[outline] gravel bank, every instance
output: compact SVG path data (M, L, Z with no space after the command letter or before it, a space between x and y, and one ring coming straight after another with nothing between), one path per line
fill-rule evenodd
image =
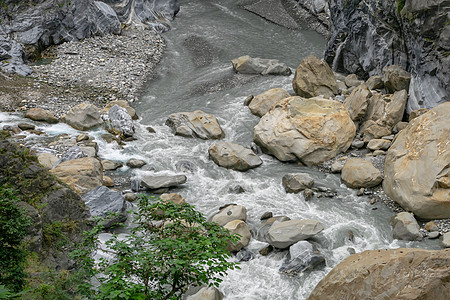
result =
M45 58L42 62L49 64L33 65L34 72L28 79L16 76L0 76L0 109L5 111L26 110L33 107L39 107L50 110L59 117L72 107L83 102L89 102L101 107L106 103L113 100L127 100L131 103L138 98L145 80L149 77L154 67L161 59L165 46L165 42L161 36L149 30L128 29L123 31L122 35L111 35L89 38L82 41L65 43L51 48L44 53Z

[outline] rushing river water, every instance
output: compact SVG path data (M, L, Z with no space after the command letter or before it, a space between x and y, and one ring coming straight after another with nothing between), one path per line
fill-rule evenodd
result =
M295 69L304 57L312 53L321 58L327 41L313 32L292 31L268 22L238 7L233 0L188 0L181 1L181 10L173 24L173 30L164 34L167 44L167 50L140 100L134 106L141 118L136 124L136 141L129 143L122 149L106 144L100 137L104 130L90 132L100 145L99 156L103 159L127 161L131 157L142 158L157 171L133 171L132 176L138 177L144 174L172 175L182 173L175 168L178 161L189 161L197 167L193 173L185 173L188 179L186 184L174 190L207 216L217 211L219 207L229 203L244 205L248 211L247 221L254 234L259 224L259 218L264 212L271 211L275 215L285 215L293 219L317 219L326 229L312 240L326 258L326 266L293 278L280 274L278 270L286 256L286 251L273 252L265 258L257 252L267 244L253 238L247 249L255 253L255 259L240 264L241 269L230 272L219 288L227 299L306 299L316 284L335 266L349 254L348 247L358 252L371 249L410 247L438 248L435 241L407 242L393 240L389 220L393 213L381 203L370 205L367 197L356 197L356 191L344 187L338 175L321 173L317 169L302 167L292 163L282 163L268 155L262 155L263 165L243 173L219 167L208 158L208 149L212 142L198 139L175 136L164 123L171 113L186 111L202 110L217 117L226 135L225 140L248 146L252 143L253 128L259 121L242 103L248 94L256 95L271 88L281 87L292 93L292 77L272 76L246 76L234 74L230 59L244 55L279 59ZM337 192L339 196L334 198L314 198L306 202L301 194L286 194L281 184L282 175L294 172L305 172L312 175L317 186L327 187ZM63 132L75 136L79 132L62 123L43 128L49 135L56 135ZM3 124L13 124L21 121L17 116L0 114ZM246 192L238 194L231 192L230 187L241 185ZM146 129L147 125L153 127L157 133L150 134ZM347 239L349 230L353 232L354 240ZM125 167L122 172L130 172Z

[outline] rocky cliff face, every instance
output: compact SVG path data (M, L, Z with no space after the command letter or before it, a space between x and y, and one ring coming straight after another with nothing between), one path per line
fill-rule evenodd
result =
M26 76L33 71L23 62L38 57L40 51L52 45L75 40L79 40L96 35L113 34L120 34L123 25L137 25L150 28L160 32L167 30L170 22L179 9L178 0L107 0L103 1L85 0L72 1L68 0L34 0L30 1L4 0L0 2L2 8L0 12L0 70L9 73L16 73Z
M404 68L412 74L407 112L423 107L430 108L449 100L450 90L450 23L449 19L450 7L450 0L398 0L394 1L376 0L328 0L332 25L332 35L329 41L325 56L326 61L337 71L345 73L355 73L365 79L371 75L380 74L383 67L387 65L398 64Z

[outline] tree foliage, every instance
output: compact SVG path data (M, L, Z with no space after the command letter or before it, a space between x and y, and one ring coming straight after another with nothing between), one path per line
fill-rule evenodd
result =
M160 200L154 201L151 197L141 196L135 216L135 226L125 238L115 235L106 242L109 251L113 253L113 259L103 258L96 264L92 258L91 251L99 248L98 234L102 228L98 226L86 234L84 242L74 255L80 265L85 271L86 276L90 277L95 276L100 282L100 286L94 289L90 284L84 284L79 290L89 294L89 298L102 299L179 299L188 287L192 284L202 285L206 284L218 286L221 281L220 277L226 275L227 271L238 267L236 264L228 261L230 255L226 248L228 242L238 240L238 235L233 235L227 230L215 223L207 222L202 214L195 210L193 206L186 204L181 205Z

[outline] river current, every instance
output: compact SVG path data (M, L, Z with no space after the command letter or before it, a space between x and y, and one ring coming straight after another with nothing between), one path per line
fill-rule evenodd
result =
M281 87L293 94L292 85L292 76L250 76L236 75L232 70L231 59L244 55L256 57L279 59L294 70L305 56L312 54L322 58L326 43L323 37L313 32L303 31L293 31L271 23L241 8L232 0L181 0L181 9L173 23L173 29L163 35L167 43L167 48L163 58L150 79L140 100L133 104L140 118L135 124L137 141L129 142L123 149L104 142L100 137L105 129L89 132L99 144L99 158L126 162L131 157L144 159L155 171L131 171L125 167L120 170L126 176L140 177L145 174L169 175L182 174L187 175L187 182L181 187L171 190L180 194L191 204L208 217L225 204L234 203L247 207L247 222L254 235L260 222L260 216L268 211L295 219L315 219L321 222L325 229L312 240L326 259L326 266L294 277L288 277L278 272L288 251L276 251L264 257L257 252L268 244L253 239L247 248L255 254L254 260L240 263L240 270L231 271L220 286L226 300L248 299L306 299L314 287L332 268L349 255L349 247L358 252L366 250L405 247L439 248L435 241L409 242L393 240L389 220L394 213L380 202L370 206L368 196L356 196L356 191L348 188L341 183L338 175L319 172L316 168L302 167L294 163L283 163L268 155L261 155L264 164L245 173L221 168L208 158L208 148L214 142L175 136L164 123L171 113L186 111L202 110L215 116L225 132L225 139L248 147L252 142L253 128L259 121L242 102L250 94L256 95L272 88ZM286 194L280 182L285 173L307 172L315 179L315 185L330 188L339 195L333 198L313 198L306 202L301 194ZM44 131L51 136L65 133L75 136L80 133L64 124L44 126ZM175 167L179 161L190 161L197 169L192 173L184 173ZM18 116L0 113L3 124L15 124L21 120ZM235 186L241 186L245 192L238 194L229 189ZM157 133L148 133L147 126L152 127ZM354 236L353 240L348 238L350 230Z

